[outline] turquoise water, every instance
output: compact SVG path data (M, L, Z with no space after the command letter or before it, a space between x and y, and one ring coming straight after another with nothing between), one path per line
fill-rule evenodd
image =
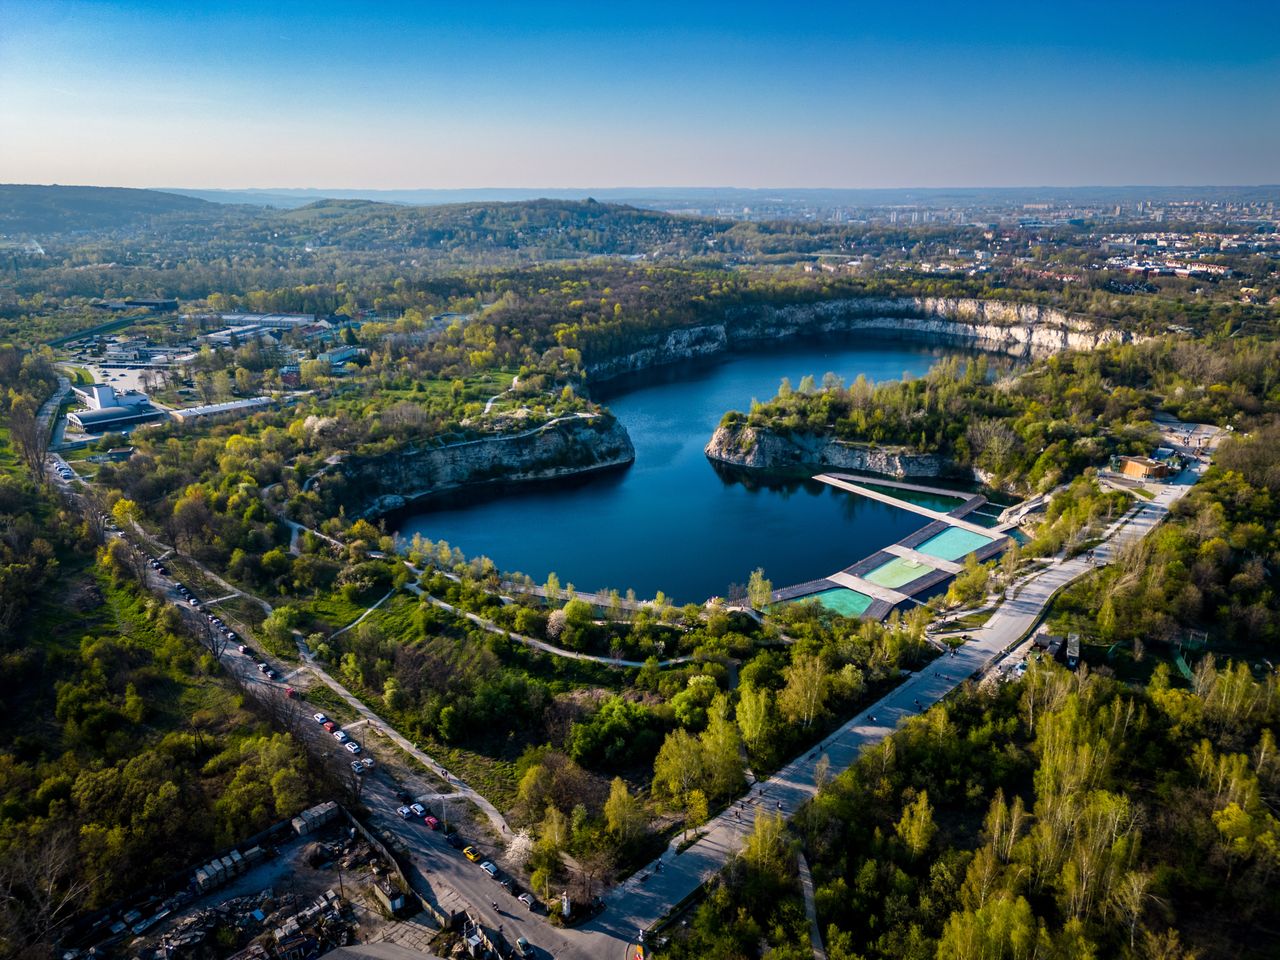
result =
M820 380L829 369L851 381L860 373L875 381L923 375L936 361L957 351L883 340L847 339L818 342L793 341L762 351L730 356L719 362L664 367L594 391L628 429L637 455L630 468L540 484L493 487L422 503L400 518L397 533L409 539L416 531L433 540L446 540L469 556L486 555L503 571L522 571L542 583L551 571L580 590L634 589L641 598L653 597L659 589L682 604L726 594L731 584L745 584L753 569L761 566L777 588L826 576L923 527L928 518L812 481L773 481L712 465L702 452L725 410L748 410L753 398L771 399L784 375L795 384L808 373Z
M840 615L848 617L859 617L872 604L873 598L862 593L848 588L839 587L797 598L787 602L794 603L801 603L815 600L825 607Z
M897 558L884 564L863 575L863 579L882 587L893 589L909 583L929 573L933 572L934 568L925 564L902 557Z
M968 554L993 542L993 538L957 527L951 527L914 548L917 552L949 561L955 561Z
M894 487L885 486L860 480L860 485L879 493L894 497L900 500L940 512L946 513L958 507L973 495L958 493L952 496Z

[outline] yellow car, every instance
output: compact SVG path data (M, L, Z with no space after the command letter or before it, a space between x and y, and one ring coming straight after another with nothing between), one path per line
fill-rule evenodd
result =
M479 861L482 855L472 846L468 846L463 849L464 856L469 860L473 862Z

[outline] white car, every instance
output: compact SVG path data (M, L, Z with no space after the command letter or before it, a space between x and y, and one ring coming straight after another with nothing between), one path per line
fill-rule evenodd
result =
M425 816L426 810L422 804L416 802L410 805L409 809L416 817L421 818Z
M319 724L325 724L328 720L327 716L322 712L318 712L313 715L313 719Z
M333 732L333 737L340 743L346 743L349 739L348 735L342 730L340 729Z
M353 760L350 764L352 771L357 774L364 774L365 769L359 761Z
M360 761L366 770L372 770L375 765L374 759L370 757L363 757Z
M497 868L491 861L485 861L480 864L482 870L484 870L492 878L496 880L497 878Z
M354 755L361 753L361 748L359 744L353 741L344 744L346 750Z
M403 819L408 820L413 815L410 807L403 805L398 807L396 813Z

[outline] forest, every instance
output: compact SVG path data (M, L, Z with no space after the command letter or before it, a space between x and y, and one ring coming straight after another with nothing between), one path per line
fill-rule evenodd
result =
M821 931L831 958L1266 957L1277 907L1276 643L1280 627L1274 572L1280 562L1280 357L1269 308L1172 280L1120 295L1103 278L1074 286L1016 273L935 277L907 270L837 273L801 269L809 252L976 243L976 232L722 223L584 201L412 208L334 200L283 212L99 195L88 230L41 237L44 255L10 244L0 257L0 385L0 709L0 950L41 958L73 914L103 906L342 787L291 734L289 721L240 690L167 606L145 590L122 548L106 548L99 514L176 550L174 565L209 569L252 598L236 614L263 651L296 664L299 637L335 678L501 807L526 842L522 861L533 889L596 890L693 835L755 776L768 776L939 652L926 638L927 621L946 604L978 603L1020 567L1076 551L1132 498L1098 486L1095 469L1116 454L1150 452L1158 412L1232 428L1212 470L1154 534L1060 594L1047 614L1050 629L1082 635L1085 670L1033 663L1022 681L967 687L832 780L790 827L769 815L665 950L670 957L792 958L812 952L794 865L801 850L813 871ZM807 378L724 423L940 454L1005 489L1053 494L1010 561L966 567L945 596L883 624L844 619L813 603L770 608L762 570L733 594L763 615L616 593L593 605L552 576L535 599L529 579L438 541L397 542L376 518L357 519L336 463L413 444L446 444L528 428L571 414L611 415L591 397L591 368L667 333L764 307L897 294L973 296L1052 305L1146 336L1135 343L1004 367L976 357L942 362L921 378L880 384ZM230 422L154 425L132 434L130 459L95 466L82 514L46 486L40 411L59 371L46 341L106 320L93 300L127 295L179 296L183 315L122 317L157 344L185 343L220 311L305 311L336 318L360 360L336 371L293 335L206 348L151 386L172 402L184 387L207 401L282 391L282 349L299 346L301 389L279 405ZM43 231L75 218L53 195L14 208ZM536 643L631 666L541 655Z

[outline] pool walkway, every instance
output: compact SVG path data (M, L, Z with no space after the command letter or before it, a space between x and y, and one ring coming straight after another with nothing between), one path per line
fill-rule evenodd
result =
M963 565L931 555L921 553L900 543L896 543L885 547L883 552L937 568L953 575L960 573L963 569Z
M878 478L861 482L863 478L826 472L813 478L834 487L929 518L929 523L898 541L829 576L773 591L775 604L812 597L829 606L821 594L851 590L865 603L861 618L882 620L894 610L924 602L964 569L964 561L971 556L981 563L1003 552L1011 541L1006 532L1015 525L1006 522L987 527L964 519L989 503L984 496ZM882 488L892 488L960 501L954 509L945 512L885 493Z
M908 595L896 591L848 573L841 571L831 575L827 578L832 584L849 588L872 597L873 599L880 600L896 605L908 599Z
M854 482L854 478L840 474L818 474L814 479L832 486L889 504L895 507L929 517L985 536L993 529L970 523L961 518L987 502L985 497L974 496L950 512L942 512L874 490L862 484ZM938 493L937 488L920 487L920 492ZM912 489L907 484L893 484L901 488Z

